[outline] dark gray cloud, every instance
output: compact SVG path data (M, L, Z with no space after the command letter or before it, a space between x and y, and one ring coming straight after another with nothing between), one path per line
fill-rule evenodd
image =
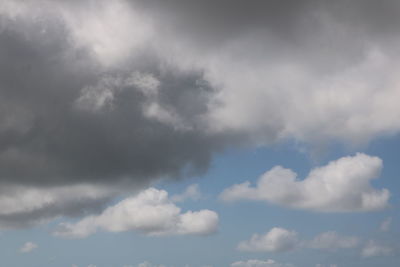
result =
M50 20L36 23L11 22L0 32L0 92L3 111L0 120L0 178L2 182L29 184L68 184L73 182L98 181L113 183L120 179L130 179L139 183L146 183L150 179L164 177L179 177L183 169L198 171L203 170L207 167L212 153L222 148L223 138L205 134L199 118L207 112L209 99L215 92L204 79L201 70L183 71L163 63L155 56L150 55L151 51L145 51L140 57L132 58L122 70L104 70L97 66L84 49L78 50L70 48L68 34L63 24ZM143 103L147 102L145 93L138 89L137 85L120 82L129 79L133 72L150 74L159 81L159 93L157 97L157 105L169 110L178 116L186 128L180 129L146 116L143 112ZM76 103L85 88L102 91L95 86L102 86L104 79L108 80L103 89L113 91L112 105L96 110L77 106ZM82 103L87 106L91 103Z
M388 46L388 39L399 36L400 12L400 5L398 1L392 0L375 1L371 0L340 1L318 0L287 0L283 1L275 0L270 1L254 0L188 1L172 0L168 1L156 0L151 1L139 0L129 1L136 7L142 8L141 12L146 12L160 23L156 26L169 34L180 36L186 42L203 52L211 50L219 51L238 39L249 38L252 44L259 42L266 49L253 52L251 45L242 46L241 53L247 57L253 53L258 53L255 57L264 60L269 60L274 56L283 57L300 58L299 60L310 62L315 69L332 67L336 63L341 68L358 61L362 60L364 48L372 43ZM278 45L270 46L277 41Z
M101 212L107 203L115 197L128 191L121 186L114 187L91 184L77 184L75 185L44 187L36 186L2 185L0 192L0 229L21 228L30 227L40 223L47 222L61 215L73 217L78 217L90 214Z
M49 9L48 2L42 1L44 11L35 9L34 2L19 3L15 1L7 1L0 5L0 192L0 229L28 227L62 215L74 217L101 211L105 204L118 195L134 192L161 178L177 179L205 171L213 154L223 148L230 138L225 134L208 133L204 116L208 112L210 100L217 91L208 84L201 69L195 68L183 69L164 59L151 46L141 45L139 53L126 54L121 64L106 65L114 60L113 45L107 47L108 35L100 35L100 43L106 46L106 52L99 55L91 45L98 40L95 32L87 44L83 35L75 35L79 29L71 28L69 8L84 8L76 3L68 3L69 7L55 5L53 10ZM90 26L86 34L92 34Z
M10 214L4 214L0 215L0 229L16 229L27 228L35 226L39 224L47 222L62 215L62 216L75 217L79 217L84 216L88 214L99 213L103 210L112 198L111 197L97 200L73 201L66 201L63 203L58 203L55 205L51 205L43 207L42 208L29 211L26 210Z
M251 1L241 0L223 0L217 1L207 0L203 1L159 0L148 1L142 0L130 0L134 6L143 8L157 19L161 19L165 22L173 24L176 30L189 29L195 33L215 39L219 37L222 39L243 34L243 31L250 31L261 29L283 35L299 36L305 33L299 31L298 25L307 21L312 22L313 16L317 13L329 14L338 19L349 26L361 27L372 33L391 33L399 31L396 25L400 20L398 16L400 4L394 0L375 1L371 0L360 0L350 1L342 0L336 1L322 0L287 0L283 1L275 0L268 1L256 0ZM319 24L314 19L314 25Z
M303 19L304 14L312 5L316 5L317 1L294 1L296 0L282 1L277 0L267 1L258 0L250 1L239 0L203 1L181 1L177 0L167 1L147 1L140 0L131 2L137 6L142 7L156 18L168 23L160 26L172 26L174 31L189 34L190 38L198 43L212 46L229 41L249 31L260 30L271 31L283 37L296 34L294 25Z

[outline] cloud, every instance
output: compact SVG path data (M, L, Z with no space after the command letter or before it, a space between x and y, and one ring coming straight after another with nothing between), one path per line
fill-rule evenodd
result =
M79 184L67 186L56 186L44 188L40 187L10 185L1 187L0 192L0 228L4 229L29 227L39 223L42 223L60 216L60 214L73 217L81 216L92 212L96 212L102 209L106 203L122 190L115 187L97 186L86 184Z
M7 0L0 3L0 141L0 182L1 186L0 197L9 212L0 214L0 228L27 227L61 216L73 216L96 212L117 195L135 192L150 185L155 180L168 178L177 179L205 172L213 154L222 150L231 138L224 134L212 134L205 131L210 100L215 91L205 80L203 71L198 68L183 69L174 62L169 61L147 44L147 40L151 34L151 25L126 1L56 1L19 1ZM85 196L83 186L90 192L101 190L97 196ZM70 197L64 192L72 192ZM33 201L23 200L32 197ZM113 188L105 193L107 187ZM62 197L56 197L61 192Z
M6 107L0 121L2 140L6 141L0 152L0 175L21 183L68 183L85 180L106 181L127 178L138 183L167 176L177 177L187 165L198 171L205 170L212 155L228 146L252 143L269 144L280 139L294 139L312 143L327 139L335 139L357 141L398 132L398 99L397 75L382 70L397 69L391 53L395 46L389 48L380 35L370 33L374 27L387 31L387 27L380 26L384 11L394 11L398 5L387 1L372 13L378 19L366 24L359 23L371 19L371 3L356 1L342 14L341 4L322 3L315 5L314 1L251 3L229 1L230 10L225 9L227 2L181 3L156 1L152 4L147 1L48 1L22 1L6 0L0 7L3 25L1 33L2 47L1 86L0 95ZM319 35L328 37L333 32L348 36L365 28L365 38L336 38L327 45ZM397 16L385 16L384 21L397 21ZM367 47L363 42L375 44L376 48ZM378 40L371 43L366 37Z
M220 198L225 201L249 200L266 201L293 208L310 210L324 212L339 212L372 211L384 209L388 206L388 201L390 194L387 189L375 189L370 184L371 180L377 178L382 167L382 160L377 157L369 156L358 152L355 156L343 157L324 166L312 169L304 180L298 180L294 172L280 166L276 166L261 176L255 187L251 187L250 182L235 185L226 189L221 193Z
M22 253L27 253L31 252L35 249L38 248L38 245L32 242L27 242L18 250Z
M188 186L184 192L180 194L173 195L170 199L174 202L182 202L188 199L197 200L199 200L202 196L198 184L193 184L189 186Z
M230 265L232 267L293 267L295 266L291 264L287 264L279 263L271 259L266 260L266 261L254 259L249 259L251 260L243 261L239 261L235 262Z
M148 187L155 179L186 177L206 171L213 156L229 147L272 144L286 139L315 146L335 141L357 145L378 137L397 134L400 130L398 63L399 31L395 26L399 21L399 4L388 0L380 1L379 6L373 1L318 1L314 0L292 1L198 1L148 1L138 0L96 1L4 0L0 4L0 183L38 190L49 187L129 183L135 190ZM359 205L352 200L349 210L381 209L388 195L380 194ZM54 216L70 215L63 209L53 209ZM300 202L307 208L318 210L323 203L317 203L318 207ZM339 211L348 210L339 204Z
M382 221L382 223L380 225L379 229L381 232L385 232L389 231L391 226L392 220L392 219L393 218L389 217Z
M213 153L221 150L228 139L227 135L205 132L210 99L216 92L207 82L201 69L196 68L184 69L173 62L169 62L149 46L137 53L130 53L135 48L122 48L112 42L120 42L118 38L135 38L131 33L141 25L128 21L139 19L126 1L100 1L92 5L87 1L62 2L40 1L42 9L35 8L36 2L29 1L23 2L8 0L0 8L4 26L0 33L2 57L0 95L2 100L0 104L4 110L0 118L0 136L4 143L0 149L0 181L22 184L46 185L82 183L86 182L103 183L119 180L129 180L138 186L147 186L151 180L167 177L178 177L200 172L205 170ZM104 66L96 60L98 49L116 49L126 61L117 67ZM119 34L115 28L130 32ZM123 39L121 45L127 42Z
M164 265L154 265L149 262L145 261L145 262L138 264L137 267L167 267Z
M366 258L373 257L382 256L386 256L390 255L393 251L393 249L392 247L380 244L377 242L373 240L369 240L363 248L361 252L362 257Z
M333 231L329 231L320 234L317 236L306 245L311 248L316 249L331 251L335 251L338 249L345 249L356 248L359 244L360 243L358 238L353 236L342 236Z
M61 223L58 228L54 233L55 236L67 238L83 238L95 233L99 229L110 232L137 231L144 234L153 236L176 235L207 235L216 231L218 226L218 215L214 211L206 210L181 212L181 209L174 204L168 197L168 193L163 190L158 190L153 187L143 191L136 196L127 198L114 205L104 210L101 214L88 216L75 223Z
M182 4L178 1L147 1L137 0L135 5L143 8L147 14L156 13L161 22L165 51L172 53L181 64L202 66L210 83L222 88L214 101L220 104L210 114L215 130L233 130L241 132L257 144L269 144L275 141L288 138L316 144L333 140L356 144L364 143L376 137L394 134L400 132L398 116L400 110L393 99L399 96L397 70L399 66L396 59L399 31L394 27L399 21L399 4L389 0L377 4L372 1L346 1L324 2L312 0L294 1L257 1L250 3L243 1L203 1L199 3L192 1ZM169 41L174 45L168 46Z
M353 236L347 236L341 235L334 231L330 231L321 233L316 236L311 240L301 239L296 231L286 229L278 227L274 227L266 233L262 235L258 234L254 234L249 240L243 241L238 244L237 248L242 251L257 252L285 252L292 251L296 249L302 249L309 248L318 250L322 250L330 252L335 252L340 249L351 249L360 247L361 243L360 238Z
M298 238L296 232L287 230L283 228L275 227L270 230L270 231L263 235L254 234L249 241L243 241L239 243L237 248L242 251L254 251L277 252L284 252L289 251L295 249L298 244Z

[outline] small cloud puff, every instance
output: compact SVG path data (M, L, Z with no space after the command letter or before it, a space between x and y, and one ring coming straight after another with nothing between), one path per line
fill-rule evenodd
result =
M365 258L381 256L386 256L390 255L393 251L393 248L382 244L380 244L374 240L369 240L362 250L361 252L361 256Z
M250 240L240 242L237 248L242 251L255 251L278 252L283 252L288 251L293 249L297 246L298 242L297 234L295 231L291 231L278 227L274 227L268 232L264 235L260 235L256 234L253 235Z

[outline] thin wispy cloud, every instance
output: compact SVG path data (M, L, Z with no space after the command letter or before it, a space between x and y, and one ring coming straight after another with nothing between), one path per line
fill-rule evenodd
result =
M18 250L22 253L29 253L38 248L38 245L35 243L31 242L27 242Z

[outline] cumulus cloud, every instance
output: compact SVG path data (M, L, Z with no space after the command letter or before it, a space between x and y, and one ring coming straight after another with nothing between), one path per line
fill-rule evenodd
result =
M248 182L235 185L226 189L221 193L220 198L225 201L250 200L266 201L293 208L325 212L373 211L382 209L388 206L388 201L390 194L387 189L376 189L371 186L370 181L377 178L382 167L382 159L366 155L367 154L358 153L354 156L343 157L324 166L312 169L304 180L297 179L296 174L292 170L277 166L262 175L254 187Z
M18 250L22 253L27 253L31 252L35 249L38 248L38 245L32 242L27 242Z
M239 261L235 262L230 265L232 267L294 267L294 265L290 264L285 264L277 262L271 259L264 260L250 259L251 260L243 261Z
M127 198L114 205L104 210L101 214L88 216L75 223L61 223L58 228L54 233L55 236L67 238L83 238L94 233L99 229L111 232L136 231L148 235L156 236L171 235L207 235L216 231L218 226L218 215L214 211L206 210L181 212L181 209L174 204L168 197L168 193L163 190L158 190L154 188L150 188L141 192L136 196Z
M251 237L251 239L247 241L243 241L238 244L238 249L244 251L254 251L277 252L283 252L293 250L298 244L298 237L296 231L290 231L284 228L274 227L270 231L263 235L255 234Z
M369 240L363 248L361 252L362 257L366 258L373 257L382 256L386 256L390 255L393 251L393 248L389 246L381 244L374 240Z

